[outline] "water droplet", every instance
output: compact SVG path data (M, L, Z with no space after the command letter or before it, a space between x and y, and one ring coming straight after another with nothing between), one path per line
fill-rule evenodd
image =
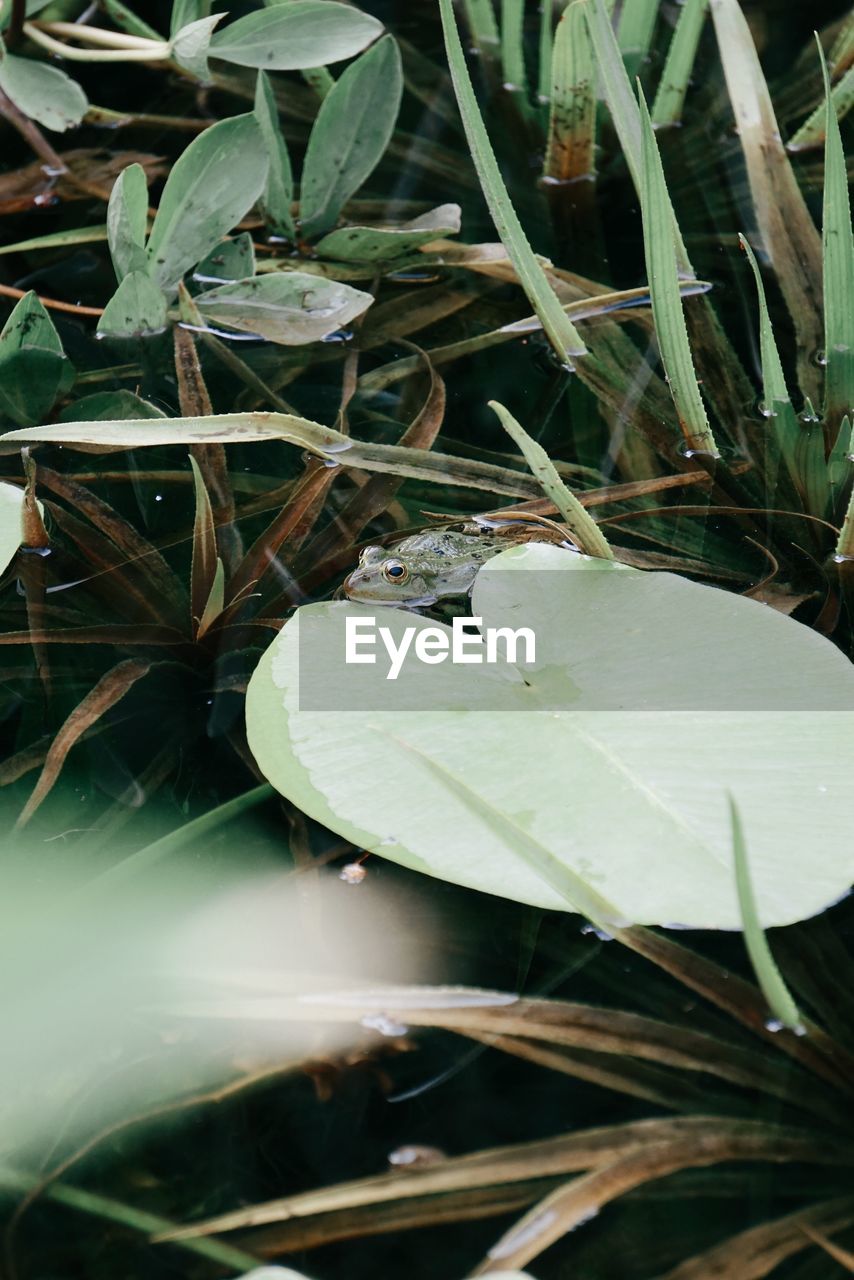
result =
M770 1018L765 1021L765 1029L773 1033L777 1033L785 1029L785 1024L780 1019L774 1018Z
M353 332L341 329L333 332L322 337L321 341L325 343L343 343L352 340L353 336Z
M360 1025L365 1028L375 1030L384 1037L398 1037L406 1035L409 1029L405 1024L395 1021L383 1013L377 1013L364 1016L360 1021Z
M27 546L23 545L19 548L20 554L37 556L41 558L44 558L50 555L52 549L48 546Z
M154 498L155 502L161 502L163 499L163 495L161 494L156 494Z
M437 1147L415 1144L400 1147L390 1153L387 1158L390 1166L401 1169L412 1169L437 1164L447 1159L446 1153Z

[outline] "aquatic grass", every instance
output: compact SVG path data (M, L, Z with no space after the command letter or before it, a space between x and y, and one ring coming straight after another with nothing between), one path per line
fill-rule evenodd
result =
M614 560L614 552L592 518L563 481L542 446L530 436L504 406L495 401L490 401L490 406L498 416L505 430L523 454L533 474L538 480L545 494L554 504L582 551L589 555Z
M822 246L824 299L825 365L824 426L828 442L832 447L840 433L842 417L854 411L854 317L851 304L854 297L854 233L852 229L847 169L839 126L831 94L828 69L819 45L825 87L826 127Z
M679 13L676 27L670 41L664 66L660 77L651 112L651 118L654 126L659 127L676 124L681 121L685 99L708 9L709 0L686 0Z
M463 0L463 8L472 38L477 46L486 52L493 52L497 50L500 44L499 30L493 6L493 0Z
M586 353L586 347L577 331L565 314L528 242L505 185L478 107L458 31L451 0L439 0L449 66L466 134L490 213L524 290L543 325L544 330L561 362L566 363Z
M598 71L603 85L605 99L639 200L643 201L644 166L643 132L638 102L632 87L604 0L583 0ZM678 269L679 275L694 276L694 272L672 210Z
M524 0L501 0L500 42L502 73L505 86L522 94L527 94L527 74L525 64L523 38Z
M597 103L594 60L584 3L574 0L563 11L556 30L551 60L550 80L550 108L547 145L543 168L543 177L553 181L568 182L592 176L595 170L595 150Z
M668 193L659 151L643 94L639 90L642 138L641 198L647 271L658 343L670 390L688 450L718 457L714 435L705 410L690 349L679 288L674 214Z
M659 0L624 0L617 30L618 43L630 76L637 74L648 54L651 46L659 11Z
M823 345L822 268L821 241L781 140L773 105L748 24L736 0L717 0L711 10L723 70L747 170L752 205L759 237L758 247L772 265L794 325L799 344L798 379L802 392L816 403L820 400L821 376L814 358Z
M750 871L748 852L740 812L731 794L728 799L732 832L734 868L745 943L759 986L768 1002L771 1013L781 1026L800 1034L805 1031L800 1013L774 960L760 921Z

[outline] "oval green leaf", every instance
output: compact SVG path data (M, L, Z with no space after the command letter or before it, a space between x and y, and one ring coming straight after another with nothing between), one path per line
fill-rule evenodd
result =
M0 60L0 88L24 114L44 127L55 132L63 132L78 125L88 109L88 99L78 84L57 67L12 55L4 51Z
M22 512L24 496L24 489L7 483L0 481L0 573L4 572L15 556L22 541Z
M291 70L318 67L353 57L374 41L383 29L381 22L351 6L331 0L294 0L286 4L278 4L238 19L216 35L211 44L209 55L243 66L275 70Z
M145 252L145 242L147 226L148 195L146 175L141 165L134 163L122 170L112 188L107 211L107 235L114 268L119 282L132 271L147 270L147 258Z
M386 666L346 666L343 661L345 620L377 614L399 644L405 628L435 625L413 614L336 602L306 606L287 623L251 678L246 706L249 744L262 772L291 802L356 845L452 882L544 907L576 910L605 921L738 929L740 924L727 792L732 794L742 816L761 923L765 928L809 917L847 892L854 873L854 858L848 833L854 746L854 667L817 633L754 601L663 573L645 573L534 544L504 552L484 566L475 584L473 611L489 627L529 625L537 635L536 661L521 666L406 665L396 683L386 681Z
M256 334L272 342L287 345L299 345L320 340L349 323L364 312L373 301L373 296L337 281L303 273L291 272L254 277L218 287L198 295L195 300L198 310L207 321L241 331Z
M173 289L187 270L199 262L250 210L263 191L267 176L268 160L260 128L253 114L245 114L221 121L207 129L187 147L173 167L164 189L148 243L149 269L153 279L164 289Z
M403 88L403 78L400 51L392 36L386 36L373 48L348 67L324 99L311 133L304 163L300 197L301 234L306 237L317 235L333 226L345 204L374 170L389 143L398 114Z

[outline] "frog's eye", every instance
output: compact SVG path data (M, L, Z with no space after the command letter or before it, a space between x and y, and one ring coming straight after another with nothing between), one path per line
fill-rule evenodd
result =
M406 565L399 560L389 559L384 562L382 566L382 573L387 582L397 585L401 585L409 579L409 571Z

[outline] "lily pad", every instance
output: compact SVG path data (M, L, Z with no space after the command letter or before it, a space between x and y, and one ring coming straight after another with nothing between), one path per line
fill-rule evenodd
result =
M366 310L373 300L373 296L337 281L297 272L252 277L206 291L196 297L195 303L203 317L211 323L255 334L282 345L300 345L319 340L349 323Z
M740 928L727 795L732 794L742 816L761 919L766 928L815 915L848 891L854 872L854 854L849 835L850 779L854 765L854 666L819 635L764 605L665 573L644 573L575 555L558 547L531 545L506 551L487 563L474 583L473 610L485 627L530 626L537 636L535 660L490 666L410 665L391 683L381 667L344 665L345 619L377 614L399 643L404 629L436 626L408 612L335 602L305 606L289 621L264 656L250 682L247 704L248 741L263 774L305 812L362 848L449 881L544 907L578 910L599 920L731 929Z
M461 211L459 205L451 203L440 206L417 218L395 227L378 227L350 226L337 229L322 238L316 246L318 254L329 259L342 262L382 261L395 259L437 239L458 233L461 225Z
M4 482L0 482L0 573L4 572L15 556L22 541L22 511L24 496L24 489Z

